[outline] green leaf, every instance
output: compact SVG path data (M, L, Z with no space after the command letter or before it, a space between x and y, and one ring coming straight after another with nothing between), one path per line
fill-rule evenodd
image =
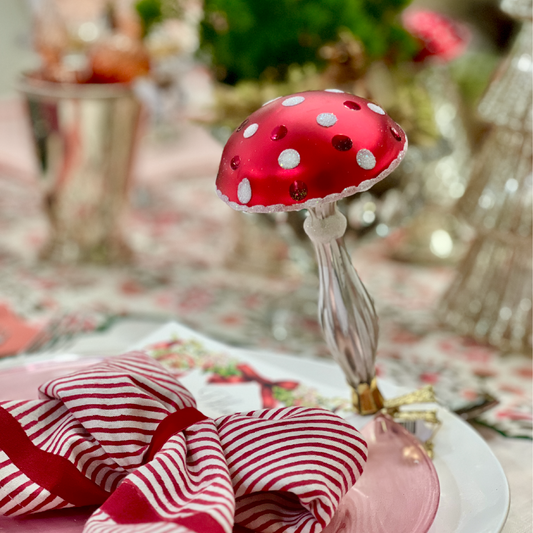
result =
M152 26L163 19L163 9L161 0L138 0L135 5L135 8L141 20L143 28L143 36L145 36L149 33Z
M312 63L321 69L327 63L317 54L324 45L337 41L340 30L347 28L364 47L369 62L382 59L390 63L411 57L416 49L415 41L401 26L399 14L411 0L278 0L274 2L265 2L254 0L205 0L204 9L205 16L201 26L202 51L211 57L212 65L222 81L233 85L242 80L257 79L286 80L290 66Z

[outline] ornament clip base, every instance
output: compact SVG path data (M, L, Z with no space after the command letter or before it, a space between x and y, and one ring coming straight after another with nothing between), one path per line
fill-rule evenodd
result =
M352 387L352 401L354 409L356 412L364 416L374 414L384 408L384 400L378 388L376 378L373 378L370 384L366 383L361 383L355 388Z

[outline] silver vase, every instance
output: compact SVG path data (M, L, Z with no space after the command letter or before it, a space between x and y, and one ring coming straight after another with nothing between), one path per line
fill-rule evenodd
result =
M124 262L130 259L131 252L121 231L120 220L127 203L132 161L137 142L141 112L141 105L127 84L66 84L46 82L25 75L19 82L19 89L25 98L37 156L43 196L43 206L50 225L50 237L41 254L43 258L61 262L86 262L109 263Z

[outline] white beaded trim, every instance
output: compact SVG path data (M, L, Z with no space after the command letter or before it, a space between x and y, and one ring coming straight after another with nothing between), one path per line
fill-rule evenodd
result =
M343 198L360 192L364 192L389 175L392 171L396 169L404 157L408 147L408 142L406 137L403 150L399 153L397 157L389 166L376 177L370 180L365 181L358 186L351 186L338 193L331 194L323 198L315 198L302 203L289 205L280 204L276 204L268 206L259 205L249 206L238 204L232 201L218 189L216 191L219 198L235 210L251 213L267 213L297 211L310 207L315 207L318 205L339 200Z

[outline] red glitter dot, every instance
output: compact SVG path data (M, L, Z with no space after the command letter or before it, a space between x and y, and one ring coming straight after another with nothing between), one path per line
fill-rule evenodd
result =
M361 109L361 107L357 102L348 100L344 102L344 106L348 108L348 109L355 110L357 111Z
M249 120L248 118L247 118L238 126L236 130L237 132L240 131L248 124Z
M390 131L395 139L398 141L401 141L402 139L401 135L400 134L394 127L390 127Z
M274 128L271 133L271 139L275 141L281 139L285 137L288 131L286 126L282 125L279 125Z
M289 192L290 196L296 201L300 201L305 199L308 193L307 185L303 181L296 180L290 185Z
M332 140L332 144L334 148L340 151L347 151L351 149L353 144L351 139L347 136L343 135L335 135Z

